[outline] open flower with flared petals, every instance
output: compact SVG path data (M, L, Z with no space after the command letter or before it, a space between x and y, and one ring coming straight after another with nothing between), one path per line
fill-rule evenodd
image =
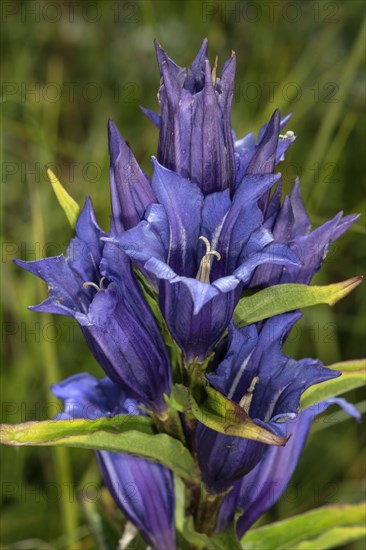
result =
M15 260L19 266L33 273L48 283L49 297L39 305L29 308L35 311L63 314L74 318L79 324L92 352L100 365L112 380L153 411L160 412L166 408L163 395L170 392L171 382L170 366L164 342L149 308L143 298L129 261L125 254L101 239L107 236L97 224L90 199L88 199L79 217L76 228L76 236L70 243L66 257L62 255L29 262Z
M240 329L230 326L226 352L213 373L205 375L210 383L219 391L240 405L256 423L279 436L291 436L291 424L287 424L286 419L293 419L299 411L301 394L310 386L340 376L336 371L324 368L319 360L305 359L297 361L284 354L282 350L283 341L301 314L293 313L276 316L267 320L260 332L254 324ZM234 481L251 471L262 458L267 446L261 443L218 433L200 424L197 430L196 437L197 454L204 482L211 493L222 493L231 487Z
M229 189L204 196L197 184L160 165L158 161L154 159L154 172L152 180L152 189L158 201L147 208L144 220L135 227L118 235L107 239L123 250L145 271L150 274L159 292L159 304L170 331L183 350L187 361L203 361L228 325L244 284L248 282L255 268L263 263L300 264L296 255L286 246L275 242L270 232L262 226L263 216L257 204L259 199L281 176L276 174L252 174L245 176L231 199Z

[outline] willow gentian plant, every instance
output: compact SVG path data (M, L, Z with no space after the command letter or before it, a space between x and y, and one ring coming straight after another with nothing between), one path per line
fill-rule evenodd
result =
M110 161L111 225L108 234L98 226L90 197L81 211L51 172L50 176L58 197L76 231L65 255L32 261L15 260L17 264L48 283L49 298L30 310L65 315L76 319L90 349L106 376L98 379L87 373L78 373L52 387L53 394L63 402L64 411L49 421L28 424L27 432L16 425L3 425L3 441L8 444L60 444L95 449L102 477L116 503L149 546L157 550L180 548L239 548L256 531L249 528L284 492L296 467L315 416L336 403L357 420L361 416L354 406L337 396L349 388L340 368L325 367L319 359L292 359L282 349L293 325L301 318L300 308L322 303L334 304L359 284L360 277L322 287L308 285L333 244L359 217L340 213L313 231L301 198L300 183L296 180L289 195L282 198L281 176L276 167L296 138L293 132L282 130L290 119L276 111L255 137L253 132L237 140L230 124L236 60L234 52L224 65L220 78L208 59L206 39L188 70L177 66L156 42L161 81L158 96L161 114L142 109L159 130L157 157L152 158L152 178L144 173L112 120L108 125ZM361 363L353 362L350 369L359 374ZM127 492L132 483L133 496Z

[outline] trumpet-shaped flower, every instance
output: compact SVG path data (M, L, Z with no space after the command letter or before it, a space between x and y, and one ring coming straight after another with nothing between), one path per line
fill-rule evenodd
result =
M159 129L158 159L154 161L154 171L151 187L133 159L127 146L110 126L112 178L112 203L115 202L114 217L120 220L123 202L121 196L125 197L125 209L130 211L129 222L122 223L125 230L108 238L129 255L159 293L159 303L169 329L183 351L186 361L204 361L228 325L244 285L248 285L255 269L263 264L300 265L298 258L287 246L276 242L270 231L263 226L264 220L260 205L269 195L271 188L281 177L273 172L276 164L281 159L294 138L278 134L289 118L280 119L279 111L275 111L270 121L261 129L257 141L252 134L234 143L230 122L230 116L235 68L235 55L224 64L221 80L216 75L216 68L212 72L207 57L206 39L188 71L176 65L157 43L156 47L161 76L161 86L159 91L160 115L144 110ZM123 158L129 174L131 165L136 176L133 198L128 176L118 192L114 191L117 180L121 182L122 165L117 163L115 151L119 151L119 160ZM142 221L142 211L147 205Z
M135 227L109 239L128 254L140 267L151 275L159 292L160 307L170 331L183 350L187 361L197 359L202 362L228 325L244 284L249 281L255 268L263 263L300 264L296 256L287 246L275 242L270 232L262 226L262 214L257 204L260 197L279 179L279 175L269 174L245 176L231 199L229 189L208 195L204 197L198 185L163 167L155 159L152 188L158 202L150 205L147 209L144 220Z
M163 395L170 392L171 382L171 372L165 345L154 319L142 295L128 259L124 253L101 239L107 235L98 227L90 199L87 200L76 225L76 236L70 243L66 257L60 256L27 262L16 260L17 264L46 281L49 289L49 297L39 305L29 308L35 311L63 314L75 318L79 324L92 352L100 365L112 380L131 395L142 402L150 409L159 412L166 408Z
M293 313L276 316L268 320L260 331L254 324L239 330L232 324L230 327L226 353L214 373L205 375L210 383L219 391L242 407L257 424L278 435L291 436L291 425L285 421L294 418L299 411L301 394L311 385L339 376L337 372L323 367L319 360L305 359L297 361L284 354L282 350L282 344L286 336L301 314ZM217 493L225 491L240 477L247 474L261 459L267 448L264 444L237 437L224 435L200 424L197 430L196 439L197 454L204 482L210 492Z
M127 518L137 527L154 550L171 550L175 548L174 508L174 493L172 471L157 463L119 453L106 451L96 451L97 460L105 483L118 506L122 509ZM64 412L58 415L57 419L71 419L80 418L93 419L105 416L112 417L119 414L143 414L134 399L127 397L125 393L108 378L98 380L89 374L85 373L80 373L52 386L53 394L64 402Z

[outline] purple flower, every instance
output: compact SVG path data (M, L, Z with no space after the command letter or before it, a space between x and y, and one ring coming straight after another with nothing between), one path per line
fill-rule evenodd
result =
M156 550L173 550L175 546L174 511L174 491L172 474L170 470L157 463L119 453L104 451L96 451L97 460L105 483L118 506L122 509L127 518L138 528L148 543ZM99 380L86 373L80 373L52 386L53 394L64 402L64 412L58 415L57 419L67 419L84 418L91 419L103 416L114 416L118 414L143 414L134 399L127 398L123 391L110 380L106 378Z
M278 435L288 437L291 433L292 423L286 423L286 419L293 419L299 411L301 394L311 385L339 376L338 372L324 368L320 360L304 359L297 361L283 353L282 344L294 324L302 314L291 313L274 317L268 320L260 331L253 325L238 330L231 323L226 350L216 353L218 357L223 356L214 373L205 375L213 387L241 406L257 424ZM211 493L220 493L226 491L235 481L252 470L261 459L267 448L264 444L249 440L218 433L200 424L196 436L196 446L198 459L204 482Z
M51 257L37 261L27 262L16 260L17 265L33 273L47 282L49 289L49 297L39 305L29 308L35 311L63 314L75 318L79 324L92 352L100 365L111 379L124 390L151 409L158 413L165 409L164 393L170 394L171 384L171 374L169 361L163 339L152 315L142 295L128 259L124 253L102 240L107 235L98 227L90 199L88 199L79 217L76 228L77 237L71 241L66 256Z
M264 263L299 264L297 257L287 246L275 242L270 232L262 226L263 217L257 203L260 198L281 176L272 174L246 175L231 199L229 189L204 196L196 184L163 167L155 159L152 188L158 202L151 205L146 210L145 219L133 228L109 239L128 254L144 272L148 272L159 293L160 307L170 331L182 349L188 362L196 359L203 361L228 325L244 284L248 282L255 268Z
M156 201L156 200L151 188L151 183L149 179L139 166L133 154L111 119L109 120L108 127L110 162L110 186L113 228L118 233L135 226L141 220L148 205Z
M277 502L286 489L295 470L306 442L312 423L317 415L323 412L332 404L336 404L343 408L347 414L359 420L361 416L355 407L342 398L333 398L302 411L296 418L288 423L288 429L292 435L285 447L276 447L270 446L266 448L263 458L251 472L235 483L233 489L225 498L220 510L217 527L217 531L221 531L227 527L234 517L235 512L239 507L244 511L237 521L237 534L240 539L253 523L271 507Z
M164 166L184 177L198 184L204 195L229 188L233 189L235 184L235 164L234 145L230 121L236 61L234 54L225 62L220 79L216 75L216 63L212 71L208 58L208 42L205 38L196 57L187 71L174 63L156 41L155 43L161 78L161 84L158 95L161 111L160 116L145 109L143 110L159 128L158 161Z
M309 284L313 276L320 268L333 242L337 239L358 219L360 215L352 215L344 216L341 211L331 220L311 231L311 224L302 201L299 180L297 179L293 186L290 194L286 196L281 205L281 185L279 185L268 204L264 209L264 226L272 232L276 242L287 244L292 251L300 258L302 264L283 267L268 264L258 267L249 284L253 287L267 287L275 284L292 283Z
M296 138L293 132L289 131L284 135L279 134L287 123L291 117L291 113L282 118L279 117L278 111L275 111L270 121L262 126L258 134L258 138L256 140L253 132L234 142L235 147L236 167L236 180L235 185L238 185L246 174L261 173L269 173L273 172L274 168L280 161L284 160L285 153ZM269 193L264 196L267 198Z
M308 386L339 375L334 371L323 368L321 361L309 359L296 361L284 355L281 346L293 324L302 316L298 313L275 316L264 322L238 330L230 326L228 340L223 342L220 348L228 351L225 357L218 351L215 359L216 369L214 375L206 375L211 384L224 394L239 403L250 389L251 402L250 417L267 421L266 429L275 429L279 435L290 435L292 427L292 422L277 424L276 417L284 418L294 416L298 413L300 396ZM320 267L332 242L342 235L359 217L354 215L343 217L341 212L333 219L310 233L310 223L301 199L299 184L297 180L290 195L286 196L281 206L281 185L279 184L270 201L261 205L265 215L264 226L272 231L276 241L288 245L302 260L301 265L290 264L285 267L270 263L257 267L249 285L267 287L275 284L293 282L308 284L315 273ZM225 491L236 478L249 472L262 458L263 453L267 452L266 447L258 443L233 437L224 436L200 425L197 441L198 456L205 481L211 492ZM272 402L274 421L268 423L271 417L264 409ZM292 401L283 401L286 392L290 392ZM254 156L255 147L250 150L250 159ZM262 396L263 383L268 394ZM264 136L270 124L261 132ZM255 403L259 404L259 408L255 408ZM237 389L233 390L233 382ZM222 363L218 358L221 354Z

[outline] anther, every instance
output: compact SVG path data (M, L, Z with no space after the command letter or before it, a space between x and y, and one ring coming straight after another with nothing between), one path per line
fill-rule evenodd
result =
M96 283L92 282L85 282L84 284L83 282L83 287L86 288L90 286L94 288L98 291L100 290L100 288Z
M98 291L103 290L105 289L104 284L104 280L105 282L106 278L105 276L100 279L99 286L95 283L90 281L84 282L83 285L84 288L91 287Z
M255 376L252 381L247 391L242 398L239 403L240 407L249 415L249 411L252 400L255 387L259 381L259 377Z
M210 278L209 278L212 265L213 257L215 257L220 261L221 257L220 253L214 250L211 250L211 245L208 239L204 236L200 236L199 239L203 241L206 246L206 252L201 260L196 279L203 282L210 284Z
M281 139L290 139L295 136L294 132L290 130L288 130L285 135L280 134L279 137Z

